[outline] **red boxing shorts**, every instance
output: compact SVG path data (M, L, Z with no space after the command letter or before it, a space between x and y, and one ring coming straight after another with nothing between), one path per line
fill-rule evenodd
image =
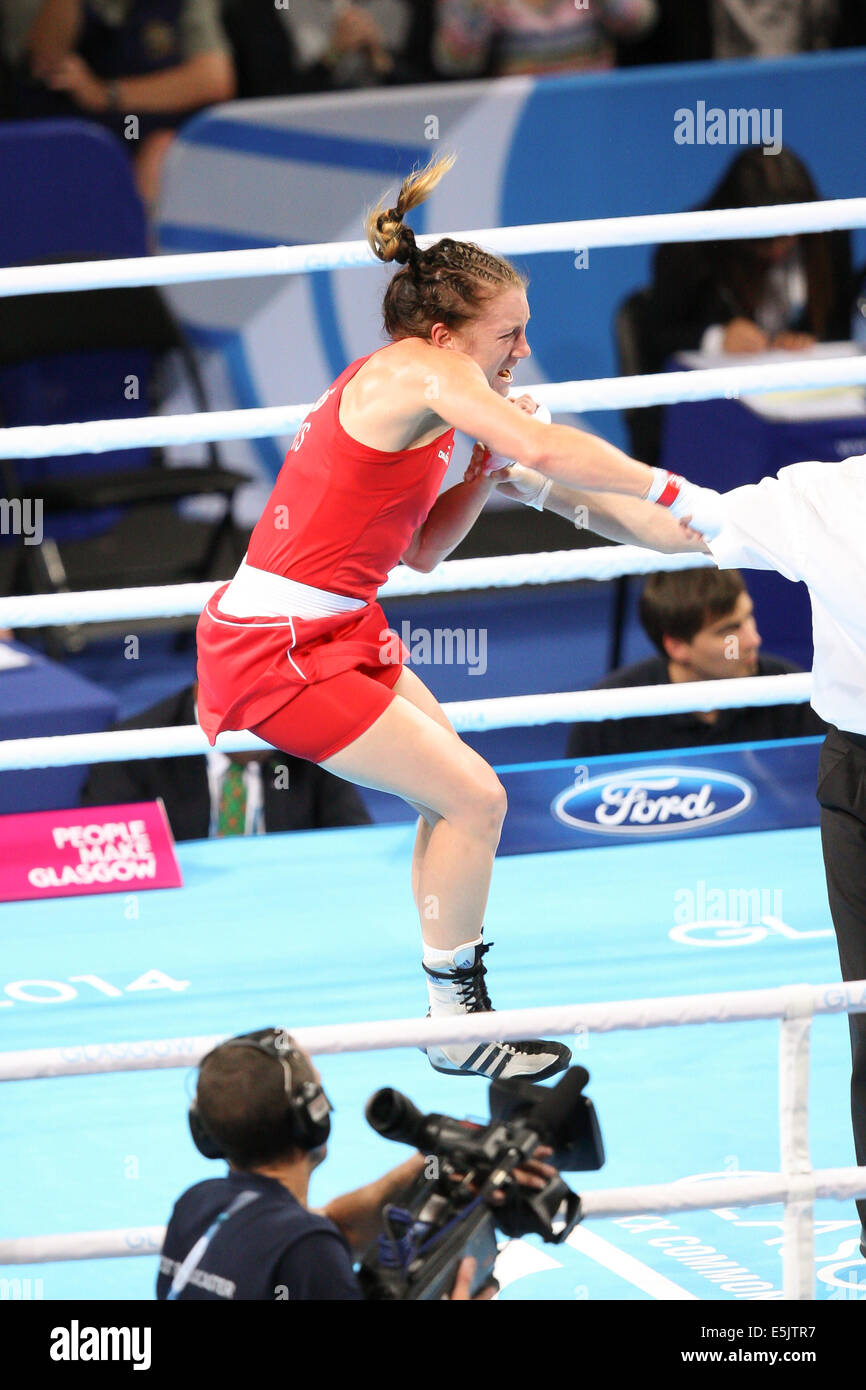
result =
M408 654L376 601L350 613L316 619L239 618L220 612L219 602L229 585L224 585L210 599L197 622L198 719L211 744L221 731L248 729L285 752L319 764L358 738L387 708Z

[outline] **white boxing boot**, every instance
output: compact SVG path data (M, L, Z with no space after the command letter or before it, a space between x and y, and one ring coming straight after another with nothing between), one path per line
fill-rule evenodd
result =
M571 1059L571 1051L561 1043L534 1040L526 1041L434 1044L426 1049L429 1061L436 1071L454 1075L480 1075L492 1080L519 1077L539 1081L567 1068ZM423 966L426 973L430 1003L429 1016L438 1017L494 1011L486 988L483 958L493 943L484 945L480 937L475 941L455 948L452 953L425 947Z

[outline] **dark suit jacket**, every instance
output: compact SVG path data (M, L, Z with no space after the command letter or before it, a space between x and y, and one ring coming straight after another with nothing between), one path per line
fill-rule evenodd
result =
M826 733L826 726L808 704L774 705L721 710L715 723L708 724L690 713L633 717L575 724L570 731L566 756L579 759L599 755L614 756L636 752L811 736ZM620 669L596 684L592 689L613 689L670 683L667 661L660 655ZM761 654L758 659L758 676L785 674L800 670L795 665L780 658Z
M210 822L210 798L205 755L185 757L168 757L93 765L81 795L81 806L120 804L162 798L176 841L208 838ZM355 787L314 764L277 751L263 764L264 822L266 831L288 831L370 823L370 817ZM195 723L193 689L189 686L132 718L115 725L118 730L181 726ZM275 767L288 766L288 788L275 788Z

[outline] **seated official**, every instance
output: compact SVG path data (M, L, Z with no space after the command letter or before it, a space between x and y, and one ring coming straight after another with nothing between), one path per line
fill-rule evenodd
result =
M370 817L355 787L312 763L280 751L228 754L210 747L204 755L157 758L93 765L79 800L82 806L111 805L162 799L176 841L223 836L370 824ZM114 727L124 730L195 725L197 682Z
M775 656L759 654L761 639L755 621L754 606L740 574L733 570L699 569L651 574L644 587L639 608L641 623L661 654L613 672L592 688L610 689L740 677L778 675L798 671L798 666ZM737 708L706 712L654 715L580 723L571 728L567 748L567 757L612 756L642 751L801 737L826 733L826 727L807 703Z
M266 1029L225 1041L202 1059L189 1122L195 1144L207 1158L224 1158L230 1167L224 1176L199 1182L182 1194L174 1206L165 1235L156 1287L157 1300L243 1300L252 1301L359 1300L363 1296L352 1263L380 1232L382 1207L410 1187L423 1172L425 1159L417 1153L377 1181L335 1199L318 1211L308 1209L308 1188L312 1171L326 1158L331 1109L312 1061L282 1029ZM475 1262L463 1260L450 1299L467 1301ZM497 1286L490 1284L476 1299L490 1297Z
M662 245L655 254L652 294L647 313L645 352L648 372L659 370L670 355L686 350L748 354L774 348L802 351L817 343L849 339L853 292L850 233L838 231L814 234ZM806 165L788 148L769 156L757 145L742 151L733 159L700 211L820 201L820 195Z

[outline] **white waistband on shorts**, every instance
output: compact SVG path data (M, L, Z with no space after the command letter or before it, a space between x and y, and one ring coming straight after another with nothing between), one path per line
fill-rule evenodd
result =
M295 617L314 619L350 612L365 607L365 601L325 591L249 565L244 558L219 603L219 611L227 615L240 618L263 617Z

